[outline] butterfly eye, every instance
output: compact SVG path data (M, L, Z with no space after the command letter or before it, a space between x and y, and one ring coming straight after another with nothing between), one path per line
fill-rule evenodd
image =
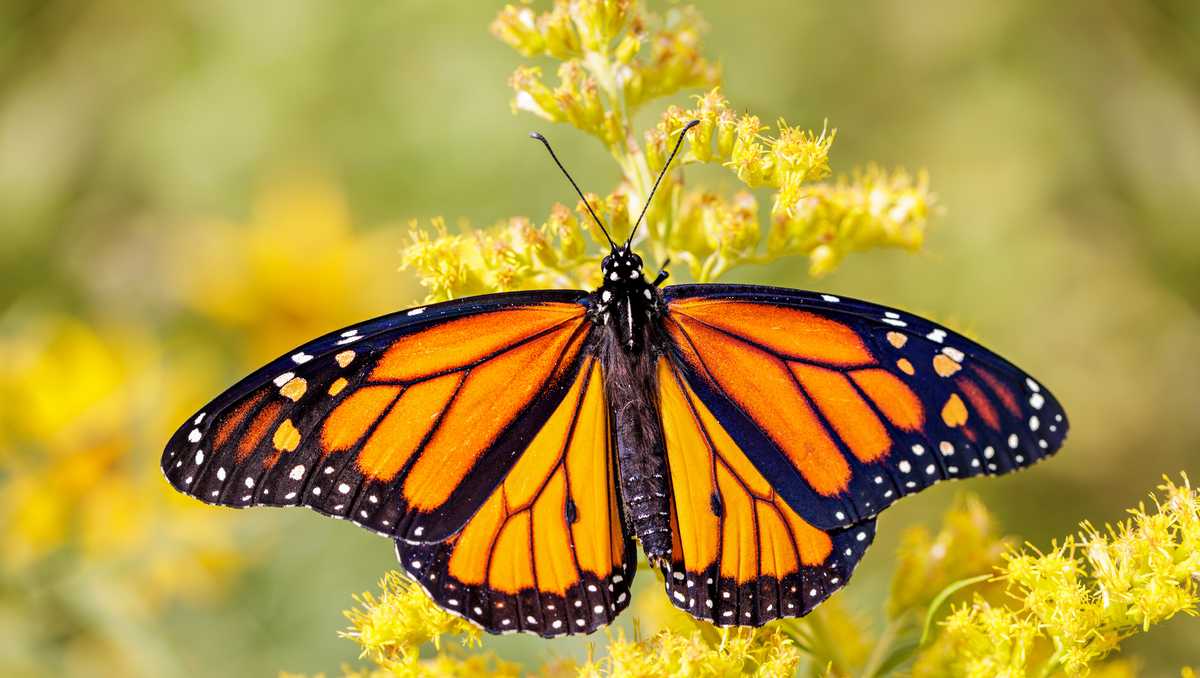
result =
M601 263L602 269L607 270L612 267L612 256L610 255L603 258Z

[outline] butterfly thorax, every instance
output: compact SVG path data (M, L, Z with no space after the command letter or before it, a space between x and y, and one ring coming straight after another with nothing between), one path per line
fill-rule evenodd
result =
M660 338L661 297L656 287L644 278L640 256L623 248L606 257L602 264L604 283L594 294L592 308L599 331L599 354L607 375L606 390L615 433L620 489L626 522L641 542L648 557L653 563L670 555L671 541L666 459L658 403L656 366L663 343Z

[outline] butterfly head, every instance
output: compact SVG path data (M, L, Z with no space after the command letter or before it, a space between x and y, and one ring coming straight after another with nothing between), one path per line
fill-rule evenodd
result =
M604 287L624 287L634 285L639 287L644 284L643 262L640 256L632 251L627 245L623 247L614 248L612 252L602 260L601 265L604 278Z

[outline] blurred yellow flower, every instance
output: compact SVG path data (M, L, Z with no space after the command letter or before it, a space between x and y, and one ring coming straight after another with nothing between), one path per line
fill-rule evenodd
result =
M187 389L169 389L159 362L161 355L148 336L134 331L96 328L68 315L21 319L22 332L2 335L0 346L12 359L0 374L0 390L6 403L19 404L21 414L4 431L0 446L10 452L1 462L4 473L0 495L0 531L4 546L0 561L11 572L20 572L64 546L77 547L85 561L112 566L109 574L138 592L133 598L151 609L165 597L206 595L227 578L241 560L228 536L214 526L215 516L193 502L182 501L163 484L157 468L158 446L173 426L180 398L189 396ZM148 443L153 456L131 454Z
M272 179L257 197L247 224L212 221L197 223L184 231L177 243L178 274L175 285L181 302L217 325L249 338L248 362L255 364L295 346L299 338L308 338L394 309L411 300L411 294L379 271L393 270L401 238L392 231L373 236L354 233L344 195L323 175L296 174Z

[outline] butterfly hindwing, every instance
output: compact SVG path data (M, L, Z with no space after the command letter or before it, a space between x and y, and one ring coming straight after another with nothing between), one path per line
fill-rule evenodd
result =
M572 633L588 633L611 622L629 603L629 590L636 568L636 552L622 525L608 407L600 367L595 357L588 357L556 409L505 477L461 531L442 543L418 544L397 540L397 554L404 569L444 608L469 619L495 633L523 631L549 637Z
M257 505L305 505L328 515L346 518L381 533L417 541L439 541L456 532L479 507L558 406L578 373L590 324L586 319L582 292L550 291L491 295L400 312L322 337L293 351L252 374L204 408L170 439L161 463L171 485L206 502L237 507Z
M684 285L665 289L669 312L665 327L687 381L757 468L805 519L824 529L850 526L874 515L904 495L914 493L939 480L1002 473L1034 463L1058 450L1066 436L1067 422L1062 407L1046 389L1007 361L964 337L921 318L865 302L788 289L731 285Z
M874 536L874 520L828 532L814 527L793 510L755 466L692 389L677 366L664 357L659 359L659 392L671 491L672 557L663 566L668 596L678 608L719 625L760 625L777 618L802 616L846 583Z

